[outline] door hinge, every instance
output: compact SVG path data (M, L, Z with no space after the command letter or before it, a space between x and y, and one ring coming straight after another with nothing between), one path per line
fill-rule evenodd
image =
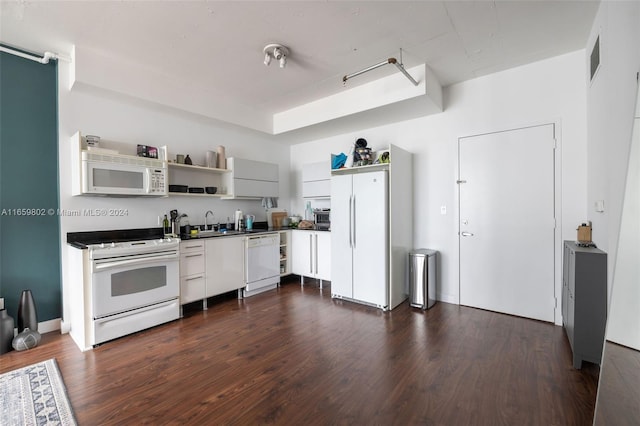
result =
M467 181L465 180L456 180L456 184L460 184L467 183Z

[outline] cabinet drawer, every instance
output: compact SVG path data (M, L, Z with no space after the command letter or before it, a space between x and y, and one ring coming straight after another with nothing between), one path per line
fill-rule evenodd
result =
M194 240L192 241L182 241L180 244L180 252L181 254L185 254L195 252L200 252L204 251L204 241L200 240Z
M190 276L196 274L204 274L205 270L205 256L203 250L202 252L184 253L180 255L180 276Z
M180 300L181 304L183 304L195 301L205 299L205 278L204 274L188 277L184 277L180 279Z

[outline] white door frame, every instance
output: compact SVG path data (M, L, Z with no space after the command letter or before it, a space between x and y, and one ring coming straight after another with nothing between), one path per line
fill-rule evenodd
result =
M460 144L460 139L472 137L512 131L548 125L553 125L553 131L555 140L554 161L554 212L556 223L554 235L554 295L555 299L554 318L555 325L562 325L561 299L562 295L562 272L561 268L562 264L562 191L562 181L561 120L553 120L539 121L524 125L505 128L498 130L459 136L457 142L456 174L458 181L460 178L459 150ZM461 252L459 236L460 232L460 197L459 186L456 185L456 201L457 205L456 214L457 231L456 229L458 268L458 305L460 305L460 266Z

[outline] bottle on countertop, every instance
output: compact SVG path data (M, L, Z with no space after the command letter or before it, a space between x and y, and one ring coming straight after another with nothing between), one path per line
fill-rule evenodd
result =
M164 235L172 234L171 233L171 227L168 219L166 214L164 215L163 224L163 229Z
M312 221L314 220L313 210L312 210L310 201L307 201L305 212L305 220Z
M184 160L184 164L188 165L192 165L192 161L189 155L187 154Z

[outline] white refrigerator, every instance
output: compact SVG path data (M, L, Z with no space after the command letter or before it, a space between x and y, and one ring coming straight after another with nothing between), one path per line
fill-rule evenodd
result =
M385 310L389 308L389 214L388 193L389 179L387 170L333 175L331 182L331 219L332 277L331 281L332 297L346 299L375 306Z

